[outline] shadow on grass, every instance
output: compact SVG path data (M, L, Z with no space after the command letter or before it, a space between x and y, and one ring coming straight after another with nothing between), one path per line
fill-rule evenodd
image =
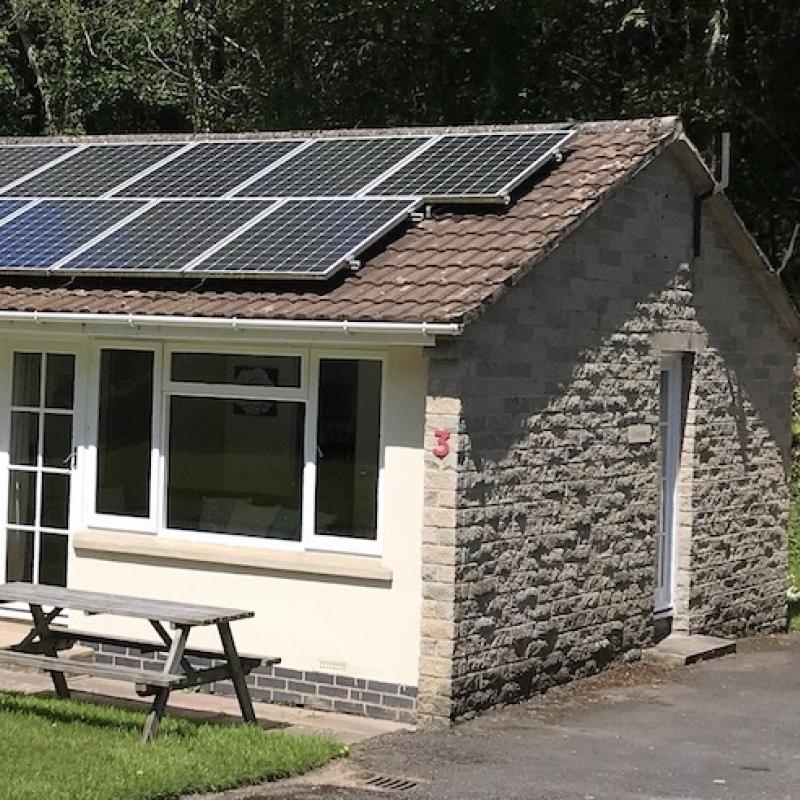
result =
M140 736L145 720L145 713L122 705L125 701L102 704L90 701L66 700L39 695L34 696L17 693L0 692L0 713L4 712L39 718L49 723L80 724L100 729L111 729L126 733L134 733ZM185 739L196 738L201 726L223 728L232 726L232 721L216 719L200 719L192 720L168 715L163 719L160 734Z

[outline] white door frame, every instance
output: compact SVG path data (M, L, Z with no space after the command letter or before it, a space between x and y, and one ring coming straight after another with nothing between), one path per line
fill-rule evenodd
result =
M87 386L85 378L87 358L86 345L80 338L64 337L58 340L47 337L27 337L4 342L0 348L0 437L0 527L0 580L5 580L6 566L6 531L8 515L8 479L10 460L11 408L14 352L34 352L60 354L71 354L75 356L73 421L73 456L71 466L67 535L69 539L82 523L83 513L81 506L82 489L81 482L81 463L85 446L85 438ZM24 613L22 608L0 605L0 616L19 616ZM74 556L68 543L67 554L67 578L68 584Z
M666 377L666 407L659 409L659 515L656 542L656 577L655 610L657 614L668 615L673 612L676 575L680 455L682 435L682 356L679 352L662 355L659 379L659 404L661 405L662 389L661 382Z

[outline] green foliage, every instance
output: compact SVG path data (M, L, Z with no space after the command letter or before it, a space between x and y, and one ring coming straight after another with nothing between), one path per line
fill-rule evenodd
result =
M2 766L2 796L22 800L144 800L177 797L192 792L213 791L300 774L347 752L342 745L327 737L294 735L278 731L265 732L255 726L198 724L168 716L156 741L143 746L139 740L145 714L110 707L0 693L0 762Z
M793 0L415 0L159 0L0 0L0 134L275 129L590 119L675 113L682 115L692 137L713 161L714 136L723 128L733 132L734 150L732 197L770 258L780 261L800 213L800 84L796 54L800 33L800 6ZM800 295L800 252L784 274L788 286Z

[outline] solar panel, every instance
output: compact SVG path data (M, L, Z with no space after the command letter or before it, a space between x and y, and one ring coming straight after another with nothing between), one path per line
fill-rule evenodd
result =
M37 169L75 149L75 146L41 145L9 145L0 147L0 191L9 184Z
M272 170L237 194L250 197L329 196L352 195L426 142L429 137L384 137L378 138L320 139L276 169Z
M192 268L190 272L268 275L291 278L326 276L367 248L371 243L409 217L418 202L365 199L347 200L285 201L255 225Z
M240 276L322 279L356 258L381 237L401 225L424 202L508 202L511 191L556 154L572 132L553 130L538 132L503 132L433 135L269 139L261 141L155 142L117 144L0 146L0 214L0 270L56 271L70 274Z
M92 145L63 162L21 183L5 193L10 196L43 197L98 197L124 181L183 147L186 143L150 143L146 144Z
M4 225L4 222L27 206L31 205L31 201L21 200L12 200L0 198L0 226Z
M142 203L134 201L70 200L43 201L0 227L0 269L31 269L46 270L65 256L141 207Z
M301 144L301 140L273 140L260 142L201 142L177 158L125 188L124 193L128 195L155 197L211 197L224 195L278 159L285 156Z
M173 202L165 201L156 205L62 267L61 271L78 272L149 272L170 273L179 272L183 267L261 212L271 208L273 203L266 201L189 200Z
M427 198L473 197L477 195L496 197L504 196L551 157L572 133L564 131L550 131L496 134L458 135L445 135L415 158L372 188L370 195L417 195Z

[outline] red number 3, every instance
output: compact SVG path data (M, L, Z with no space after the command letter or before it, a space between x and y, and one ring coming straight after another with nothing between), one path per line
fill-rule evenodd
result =
M441 459L446 457L450 452L450 447L449 442L451 435L450 431L445 429L440 429L433 432L437 443L432 452L434 456Z

